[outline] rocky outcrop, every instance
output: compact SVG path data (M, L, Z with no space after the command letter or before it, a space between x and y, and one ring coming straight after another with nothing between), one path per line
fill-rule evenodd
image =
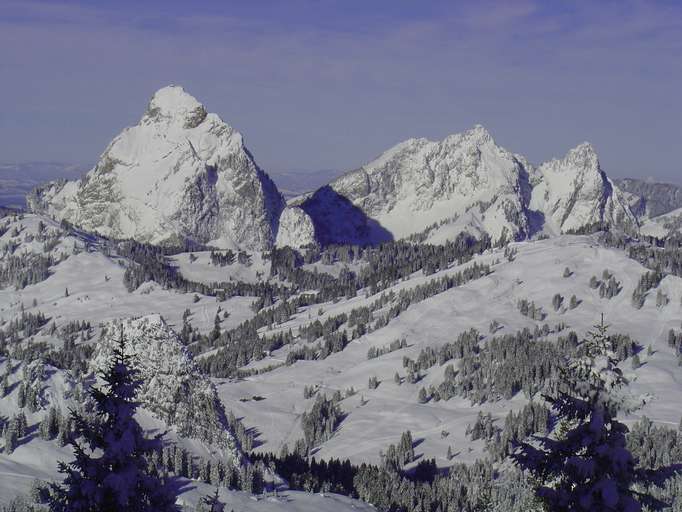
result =
M277 234L276 247L283 247L287 246L298 249L317 245L315 230L312 220L302 209L296 206L288 206L283 211L279 221L279 229Z

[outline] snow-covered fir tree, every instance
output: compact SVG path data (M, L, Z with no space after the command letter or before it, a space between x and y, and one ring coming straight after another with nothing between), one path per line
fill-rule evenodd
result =
M54 485L50 506L52 510L58 512L150 511L159 512L176 510L174 494L163 480L148 472L146 456L159 445L159 438L147 439L134 417L138 404L135 400L137 391L140 385L130 359L125 353L125 342L121 334L119 345L114 351L108 367L101 375L105 387L91 387L90 394L95 404L97 417L94 421L77 412L72 413L76 433L70 441L76 458L72 463L60 463L59 471L66 476L62 485Z
M558 418L558 427L548 436L533 436L531 441L521 443L512 458L521 468L529 471L539 482L536 493L548 510L553 512L600 511L638 512L651 498L634 490L635 483L646 483L649 477L636 469L636 462L626 445L627 427L615 418L623 406L619 393L627 383L620 370L602 317L602 322L593 329L579 347L580 356L573 360L562 374L562 390L555 396L545 396Z

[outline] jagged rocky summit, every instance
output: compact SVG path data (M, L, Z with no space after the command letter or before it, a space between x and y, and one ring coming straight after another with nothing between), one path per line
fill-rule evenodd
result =
M488 235L493 241L520 240L543 234L551 236L579 230L595 222L630 227L638 225L632 194L623 193L602 171L594 148L586 142L569 151L565 157L534 166L523 157L500 147L482 125L435 142L422 138L405 140L360 168L347 173L315 191L291 200L288 206L270 178L256 164L239 134L180 87L170 86L157 90L138 125L125 129L108 146L97 165L81 180L53 182L35 189L28 198L29 208L106 236L155 243L174 243L186 238L218 247L256 251L278 246L302 247L335 244L373 244L415 235L424 242L441 243L465 232L477 237Z
M524 158L499 147L484 127L476 126L470 130L435 142L424 139L410 139L395 146L359 169L347 173L316 192L298 199L296 205L307 213L316 229L316 238L324 243L375 243L386 239L407 237L419 233L428 233L427 241L438 243L465 231L477 237L487 233L493 240L519 240L541 233L553 236L597 223L635 227L638 221L630 210L625 197L601 169L594 147L587 143L581 144L564 157L534 167ZM347 212L341 220L334 214L341 210Z
M275 241L280 213L286 204L272 181L257 165L245 145L241 134L221 120L216 114L208 113L202 104L178 86L167 86L155 93L139 123L122 131L107 147L96 166L80 181L54 182L38 188L28 197L29 208L60 220L64 219L81 228L115 238L129 238L152 243L171 243L180 239L190 239L220 247L263 251L271 247Z

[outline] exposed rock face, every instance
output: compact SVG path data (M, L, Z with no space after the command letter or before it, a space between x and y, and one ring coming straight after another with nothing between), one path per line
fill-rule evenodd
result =
M577 230L589 224L600 223L623 226L637 226L637 219L630 210L626 197L601 170L596 152L590 144L584 143L569 151L563 159L556 159L543 164L536 170L541 180L533 189L530 208L542 212L545 223L545 231L551 234L558 234Z
M184 237L220 247L255 250L269 249L275 241L279 216L285 204L273 182L256 164L243 142L242 136L215 114L208 113L196 99L177 86L170 86L156 91L139 123L126 129L113 140L102 155L98 163L81 181L52 183L36 189L27 200L32 210L64 219L84 229L117 238L132 238L142 242L167 243Z
M213 384L201 372L176 334L159 315L149 315L144 317L116 322L110 322L105 325L104 335L97 344L95 353L91 362L91 370L101 372L107 367L121 336L126 340L125 353L133 357L142 383L137 397L144 407L171 426L175 427L181 436L198 439L206 443L219 447L237 464L241 459L241 454L233 433L228 431L223 411Z
M639 216L651 218L669 213L682 207L682 187L672 184L651 182L650 181L627 178L614 180L619 189L633 196L632 209Z
M317 241L315 233L315 229L311 218L300 208L296 206L288 206L283 211L279 221L279 228L276 241L276 246L281 247L287 246L298 249L305 247L316 245Z
M630 210L626 197L606 176L600 167L596 153L590 144L584 143L570 151L563 159L553 160L535 168L522 156L513 154L496 145L490 134L480 125L466 132L449 136L439 143L421 139L411 139L397 145L361 168L346 174L311 195L301 198L300 205L312 218L318 240L323 244L347 242L351 236L339 229L328 229L334 222L339 225L338 210L344 199L351 203L346 209L357 209L354 215L344 215L343 227L360 235L351 243L377 243L372 237L377 231L386 234L388 238L401 238L425 231L429 233L427 241L436 242L452 239L464 231L476 236L489 235L493 241L528 238L539 232L555 235L579 229L597 222L630 226L637 226L637 220ZM327 233L321 233L321 226L326 228ZM364 229L357 226L373 226Z
M476 217L481 226L494 239L499 239L505 231L510 238L522 238L528 234L528 226L524 214L524 166L514 155L496 145L489 133L480 125L466 132L450 136L438 143L422 139L411 139L399 144L356 171L350 172L331 183L331 188L342 196L347 198L370 218L376 221L397 239L418 232L439 221L461 216L473 209L484 211L488 215Z

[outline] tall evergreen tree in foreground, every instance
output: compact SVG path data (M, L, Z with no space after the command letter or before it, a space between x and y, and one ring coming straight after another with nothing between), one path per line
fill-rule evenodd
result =
M579 346L579 357L572 361L563 373L561 390L556 397L544 396L557 415L558 425L553 434L547 437L535 436L530 443L520 443L519 448L512 456L518 465L531 473L541 483L535 492L548 510L553 512L602 511L639 512L643 504L652 501L650 497L633 490L633 486L650 482L652 475L636 470L634 458L626 447L627 427L615 418L622 406L617 397L619 390L627 383L620 370L603 319Z
M124 352L125 344L122 334L119 344L115 349L108 367L100 376L105 384L102 388L92 387L89 392L96 406L96 419L92 420L75 411L71 413L75 424L75 433L70 441L75 453L75 460L68 464L60 463L59 471L66 475L62 485L54 485L50 509L57 512L110 512L120 511L149 512L175 511L175 496L161 479L148 473L145 456L158 446L160 438L146 439L140 426L133 417L139 404L134 400L140 383L128 357Z

